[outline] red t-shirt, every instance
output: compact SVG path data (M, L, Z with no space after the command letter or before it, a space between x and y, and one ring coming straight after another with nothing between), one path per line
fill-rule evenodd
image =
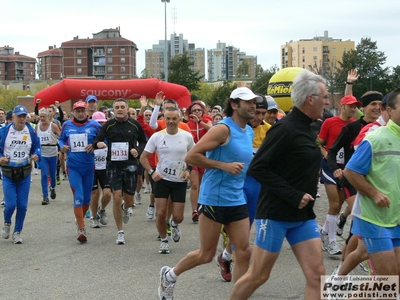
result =
M318 138L325 140L325 148L327 152L339 135L343 127L344 127L351 122L355 121L354 117L347 121L343 120L338 116L334 116L325 120L322 125L319 133Z

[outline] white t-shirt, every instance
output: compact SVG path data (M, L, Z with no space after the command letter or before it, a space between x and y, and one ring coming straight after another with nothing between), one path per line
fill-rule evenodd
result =
M185 157L187 153L194 145L193 136L189 132L179 129L178 133L172 135L167 133L166 129L165 129L152 135L146 144L145 151L152 153L156 152L159 160L155 171L159 173L163 176L163 179L176 182L184 182L184 179L181 177L186 168Z

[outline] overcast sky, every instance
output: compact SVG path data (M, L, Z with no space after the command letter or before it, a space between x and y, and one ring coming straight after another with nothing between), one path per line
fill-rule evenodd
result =
M217 42L221 41L233 46L250 55L257 56L259 63L265 70L276 64L280 68L280 46L291 40L306 39L324 35L324 30L329 30L329 37L345 40L352 40L359 44L362 37L370 37L387 56L387 66L400 66L400 38L397 31L400 24L400 1L396 0L336 0L332 1L314 0L301 1L297 0L276 1L264 0L171 0L167 5L167 28L168 36L174 32L183 34L184 39L200 48L208 49L215 48ZM60 47L62 42L72 40L75 35L81 38L92 38L92 34L110 28L120 27L122 37L135 42L139 49L137 53L137 71L138 77L145 66L145 51L164 38L164 14L165 4L158 0L95 0L43 1L13 0L2 2L0 46L9 45L21 54L36 58L39 52L47 50L51 44Z

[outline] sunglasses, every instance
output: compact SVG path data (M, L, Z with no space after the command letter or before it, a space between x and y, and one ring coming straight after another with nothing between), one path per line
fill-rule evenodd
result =
M190 112L201 112L203 110L199 109L194 109Z
M149 116L151 117L151 114L145 114L146 117L150 117Z

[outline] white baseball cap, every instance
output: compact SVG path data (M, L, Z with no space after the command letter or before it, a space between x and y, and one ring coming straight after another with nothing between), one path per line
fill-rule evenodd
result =
M262 97L253 93L249 88L245 87L239 87L232 91L230 97L232 99L240 99L246 101L256 99L256 102L261 102L263 101Z

